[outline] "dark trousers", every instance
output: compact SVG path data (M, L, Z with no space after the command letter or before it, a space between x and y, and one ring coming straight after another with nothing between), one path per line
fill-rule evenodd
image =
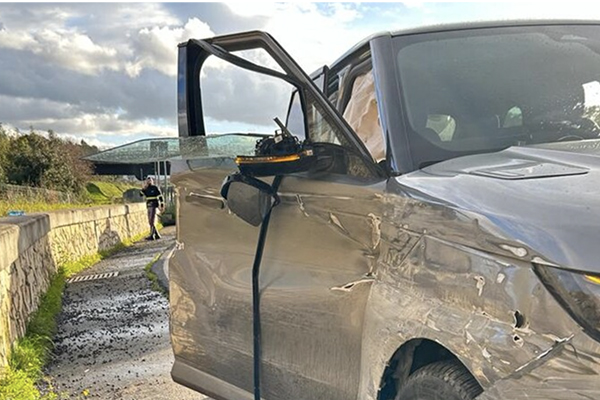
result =
M153 234L157 233L155 225L156 213L157 207L152 206L148 206L147 211L148 218L148 222L150 227L150 235L155 235Z

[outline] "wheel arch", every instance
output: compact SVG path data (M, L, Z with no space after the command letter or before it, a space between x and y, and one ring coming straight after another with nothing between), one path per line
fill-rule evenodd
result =
M413 338L403 343L393 354L388 361L382 375L377 396L377 400L393 400L398 389L407 378L418 369L424 366L438 361L449 360L456 360L466 369L477 383L482 387L476 376L472 372L455 354L439 342L425 338Z

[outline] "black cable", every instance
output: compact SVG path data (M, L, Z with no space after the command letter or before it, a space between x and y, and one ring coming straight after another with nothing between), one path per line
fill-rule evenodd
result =
M261 334L260 311L260 298L259 275L262 256L272 209L278 204L277 200L269 209L265 216L261 225L252 272L253 317L253 340L254 376L254 400L261 400L260 391L260 377L261 355ZM276 194L282 178L281 176L276 176L273 182L272 187Z

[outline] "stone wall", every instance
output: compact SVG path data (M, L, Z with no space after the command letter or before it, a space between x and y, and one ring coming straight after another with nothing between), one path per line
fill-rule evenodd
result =
M0 218L0 367L5 366L12 343L24 335L29 316L37 309L39 297L48 289L51 278L60 265L113 247L122 241L148 231L145 204L129 204L80 209L55 211L43 214L35 214L19 217Z

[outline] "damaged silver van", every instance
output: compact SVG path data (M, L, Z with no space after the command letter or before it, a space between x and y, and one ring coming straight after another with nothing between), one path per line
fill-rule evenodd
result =
M600 399L600 24L595 22L528 21L441 26L375 35L356 45L333 64L308 76L268 33L250 32L185 42L179 46L178 104L180 140L196 141L199 146L171 162L172 180L177 188L177 248L170 261L171 338L175 359L173 380L219 400L343 400ZM279 79L290 86L288 115L274 115L273 132L207 136L201 78L203 65L210 56L255 73ZM257 63L239 54L252 48L267 51L273 67Z

